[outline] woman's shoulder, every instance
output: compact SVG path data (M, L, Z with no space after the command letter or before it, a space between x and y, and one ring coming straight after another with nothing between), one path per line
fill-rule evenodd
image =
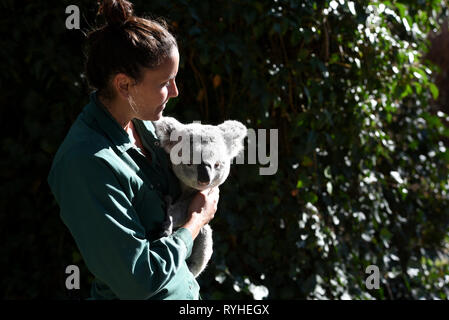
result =
M113 147L111 142L102 134L86 125L81 119L77 119L70 129L60 146L54 158L53 165L60 163L64 163L76 161L80 161L87 164L96 158L102 158L106 159L114 157Z

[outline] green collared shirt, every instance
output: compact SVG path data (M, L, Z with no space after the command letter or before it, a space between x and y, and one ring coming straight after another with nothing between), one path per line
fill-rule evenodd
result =
M193 242L189 229L181 228L168 237L158 238L165 216L166 208L164 197L169 194L175 200L180 194L179 183L169 166L169 157L161 147L151 122L132 119L145 148L151 155L151 162L142 153L131 141L126 132L98 100L95 92L91 94L90 100L72 126L55 157L48 178L48 182L59 206L61 218L72 234L87 266L95 277L91 291L92 299L199 299L199 285L185 263L190 254Z

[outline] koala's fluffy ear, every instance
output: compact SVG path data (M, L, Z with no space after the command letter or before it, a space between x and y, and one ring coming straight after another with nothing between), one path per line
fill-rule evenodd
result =
M247 128L241 122L233 120L228 120L223 123L217 126L222 131L224 139L230 155L231 159L237 156L242 149L244 148L243 143L244 138L247 136Z
M170 137L173 131L182 129L183 124L178 121L172 117L163 117L157 121L153 122L155 129L156 134L160 140L162 147L169 153L172 148L178 141L170 141Z

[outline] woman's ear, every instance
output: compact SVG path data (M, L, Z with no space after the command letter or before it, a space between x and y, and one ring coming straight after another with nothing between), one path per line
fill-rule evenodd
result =
M130 90L132 82L132 79L128 76L123 73L118 73L113 77L112 81L112 85L115 90L119 96L120 95L122 98L127 99L130 95Z

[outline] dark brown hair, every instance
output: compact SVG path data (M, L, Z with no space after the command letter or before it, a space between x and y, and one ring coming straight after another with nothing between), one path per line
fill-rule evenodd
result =
M98 90L100 95L108 99L113 98L114 92L110 86L110 80L116 73L124 73L138 82L143 78L143 68L156 68L169 56L173 47L177 47L177 43L173 35L168 31L166 23L162 20L153 20L134 16L132 3L125 0L105 0L98 2L99 6L98 14L104 15L106 24L88 33L87 38L87 44L85 69L88 82L91 87Z

